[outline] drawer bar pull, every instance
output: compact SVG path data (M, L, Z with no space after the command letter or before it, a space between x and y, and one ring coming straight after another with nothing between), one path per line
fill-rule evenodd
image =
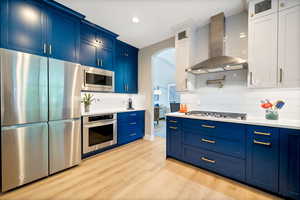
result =
M171 127L173 126L169 127L171 129L177 130L177 127Z
M134 133L130 134L130 136L135 136L136 134L137 133Z
M203 125L202 126L202 127L207 128L211 128L212 129L217 128L215 126Z
M272 144L267 142L262 142L255 140L253 140L254 144L258 144L262 145L269 146Z
M201 157L201 161L202 160L206 162L213 163L213 164L217 162L215 160L211 160L204 157Z
M132 123L129 124L131 125L136 125L137 123L136 122L132 122Z
M271 133L267 133L254 131L254 134L259 135L263 135L268 136L273 135Z
M212 144L215 144L216 142L217 141L209 140L202 138L201 141L204 142Z
M169 120L169 122L173 123L177 123L177 121L173 120Z
M130 116L136 116L136 114L130 114Z

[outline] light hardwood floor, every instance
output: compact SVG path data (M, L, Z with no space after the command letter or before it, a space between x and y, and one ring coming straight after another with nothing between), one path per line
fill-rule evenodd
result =
M172 159L165 159L165 140L161 138L157 138L154 142L142 140L105 152L100 155L93 157L82 162L80 166L71 169L4 194L0 194L0 199L35 200L49 199L50 200L64 200L68 199L73 200L95 200L99 199L108 200L112 199L129 200L170 200L175 199L182 200L230 200L234 199L247 200L274 200L279 198L236 182L183 163Z

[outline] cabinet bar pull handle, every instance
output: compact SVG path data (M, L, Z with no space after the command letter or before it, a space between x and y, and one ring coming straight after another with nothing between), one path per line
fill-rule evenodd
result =
M268 136L273 135L271 133L267 133L254 131L254 134L259 135L264 135Z
M279 80L281 84L283 80L283 70L284 69L280 68L280 75Z
M103 66L103 62L102 59L100 60L101 66Z
M258 144L262 145L269 146L272 144L270 143L264 142L256 141L258 140L253 140L254 144Z
M250 72L250 85L253 85L253 74L254 73Z
M213 163L213 164L217 162L215 160L211 160L204 157L201 157L201 161L202 160L206 162Z
M49 48L49 53L51 56L52 52L52 45L50 43Z
M136 116L136 114L130 114L130 116Z
M204 142L212 144L215 144L216 142L217 141L209 140L202 138L201 141Z
M131 125L136 125L137 123L136 122L132 122L132 123L129 124Z
M44 54L48 53L45 51L47 51L47 47L45 43L44 42L43 49Z
M98 58L97 61L97 66L100 66L100 63Z
M171 126L168 128L172 129L177 130L177 127L173 127Z
M205 128L209 128L213 129L217 127L214 126L204 125L200 125Z
M130 134L130 136L135 136L136 134L137 133L134 133Z
M173 123L177 123L177 121L173 120L169 120L169 122Z

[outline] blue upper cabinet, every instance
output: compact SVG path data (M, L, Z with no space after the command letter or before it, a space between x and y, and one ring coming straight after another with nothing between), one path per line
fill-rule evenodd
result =
M247 163L246 178L248 183L253 185L276 193L278 192L279 164L279 132L277 128L264 127L256 126L247 126Z
M44 55L44 45L46 45L46 26L45 5L39 1L33 0L1 0L1 41L2 47L6 48L39 55Z
M117 51L116 65L115 72L115 84L116 92L121 93L138 93L138 49L118 40L116 45Z
M114 70L115 60L115 43L117 35L92 23L83 19L80 28L81 32L80 33L81 42L80 53L80 63L84 65L96 67L109 70Z
M78 18L72 17L65 13L56 9L48 9L47 16L47 21L48 29L47 34L48 42L48 53L51 57L63 60L74 62L79 62L80 33L80 19Z
M79 55L79 25L80 21L84 16L67 8L62 5L50 0L42 0L38 1L34 0L3 0L1 3L1 8L3 12L1 12L1 38L1 46L5 48L12 49L19 51L40 55L52 57L77 63Z
M280 183L279 190L281 195L295 199L300 200L300 130L280 129Z

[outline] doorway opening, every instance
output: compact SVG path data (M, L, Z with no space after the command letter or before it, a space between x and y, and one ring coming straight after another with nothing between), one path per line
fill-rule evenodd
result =
M152 82L153 89L152 89L154 113L154 135L159 137L166 138L166 114L172 111L174 107L176 108L180 101L180 97L176 91L176 71L175 48L169 48L163 50L152 56L152 70L153 84Z

